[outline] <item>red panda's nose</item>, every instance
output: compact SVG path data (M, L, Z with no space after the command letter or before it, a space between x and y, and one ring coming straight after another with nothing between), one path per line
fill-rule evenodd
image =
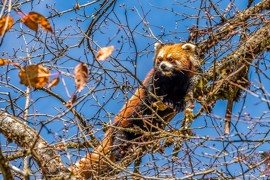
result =
M173 69L173 65L171 63L164 61L160 63L159 68L161 71L171 71Z
M160 67L163 71L164 70L167 68L167 65L165 64L161 64Z

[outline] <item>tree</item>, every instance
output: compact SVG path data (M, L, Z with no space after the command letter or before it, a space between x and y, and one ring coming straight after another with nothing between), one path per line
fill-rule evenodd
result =
M191 178L212 179L253 178L265 177L269 175L269 101L268 86L270 31L269 18L270 0L254 1L250 0L241 2L208 0L198 2L190 1L166 1L159 2L152 0L131 2L110 0L66 3L55 1L18 1L6 0L1 3L2 10L0 16L1 43L0 80L0 124L1 140L0 167L4 179L18 178L75 179L73 168L75 162L94 149L99 143L107 128L111 126L114 117L124 103L134 92L148 71L152 68L153 46L154 42L173 43L187 41L197 45L197 54L201 62L201 68L192 80L193 90L188 93L186 111L174 117L164 130L150 135L149 141L136 145L142 150L130 154L126 161L112 165L117 173L108 172L107 177L119 179L131 178L138 179ZM97 55L100 48L114 45L114 50L106 60L98 60ZM45 85L49 80L58 77L60 82L56 86L49 88ZM82 66L78 77L73 71L78 65ZM28 81L29 75L33 75L35 80ZM88 73L88 79L84 88L85 77Z

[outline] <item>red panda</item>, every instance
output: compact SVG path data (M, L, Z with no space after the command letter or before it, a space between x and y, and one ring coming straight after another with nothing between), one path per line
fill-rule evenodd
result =
M113 162L119 162L125 157L129 144L127 143L141 138L142 134L133 132L127 129L134 128L132 129L139 128L144 131L156 131L160 128L164 129L166 125L164 122L169 122L173 117L168 117L169 113L175 116L178 112L182 111L185 106L185 97L190 86L190 81L195 72L196 58L194 45L189 43L183 44L165 44L155 43L155 54L154 58L155 64L153 69L148 74L143 82L143 86L139 87L131 98L126 103L115 118L113 125L115 127L110 127L107 131L104 139L98 147L91 153L76 163L77 168L76 173L79 177L86 179L92 177L94 180L96 176L104 174L112 169L108 163L108 159ZM162 102L160 106L158 102Z

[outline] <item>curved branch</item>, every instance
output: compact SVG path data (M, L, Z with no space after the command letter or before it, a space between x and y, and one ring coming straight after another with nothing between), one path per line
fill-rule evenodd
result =
M270 39L269 41L270 35L269 29L270 27L270 23L268 23L253 34L248 37L246 41L241 44L236 50L213 65L208 69L206 73L206 77L211 77L213 80L213 76L221 74L222 70L229 67L231 69L236 70L240 68L243 64L241 63L248 62L252 62L256 56L261 54L265 52L268 48L270 44Z
M32 156L41 168L42 173L46 178L53 179L74 179L71 174L69 170L63 163L59 155L55 151L51 149L48 143L34 130L30 127L19 120L15 117L8 114L4 112L0 112L0 133L4 134L8 138L15 142L19 146L23 148L29 148Z
M194 104L194 99L198 99L202 95L206 98L200 104L207 105L213 105L216 100L224 99L224 92L231 92L230 89L234 89L237 84L237 81L243 77L242 69L246 67L248 69L255 57L269 50L270 42L270 34L269 30L270 26L270 23L267 23L266 25L258 30L254 33L249 36L245 42L241 43L237 49L233 52L222 59L215 64L208 68L208 69L204 75L197 75L193 77L192 83L194 87L194 92L191 92L191 97L187 105L184 118L182 127L184 126L185 129L189 129L193 120L201 113L201 109L197 116L192 114L193 109L189 108ZM234 71L224 79L221 75L223 70L228 68ZM218 82L214 87L211 82L214 78ZM205 84L202 91L201 81ZM238 86L239 89L246 90L244 87ZM210 111L207 108L206 111ZM218 76L219 78L214 77Z
M234 17L229 19L212 34L209 38L204 41L199 43L198 46L199 53L198 51L198 53L201 58L209 49L210 49L216 45L222 40L234 29L236 29L242 25L251 17L256 14L260 13L265 10L269 10L270 8L270 0L265 0L257 4L253 7L251 7L239 13L235 16Z

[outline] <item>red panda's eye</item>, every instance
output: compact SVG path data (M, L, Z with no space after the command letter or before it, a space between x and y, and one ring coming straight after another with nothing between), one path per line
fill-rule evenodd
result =
M157 57L157 61L160 62L162 61L162 57Z
M173 59L170 57L167 58L168 61L172 61Z

